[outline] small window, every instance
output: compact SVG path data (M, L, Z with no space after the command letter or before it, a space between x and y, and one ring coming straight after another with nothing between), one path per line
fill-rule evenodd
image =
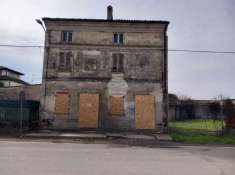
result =
M123 64L124 55L122 54L113 54L112 58L113 56L113 61L112 72L118 72L116 73L120 72L123 72L124 71Z
M62 38L61 38L63 42L69 43L72 42L72 32L66 31L62 31Z
M123 38L123 33L114 33L113 38L114 44L123 44L124 39Z
M71 70L71 65L72 53L70 52L60 52L59 65L59 71L62 72L70 72Z
M110 99L110 114L113 115L123 115L124 113L124 97L122 96L111 96Z

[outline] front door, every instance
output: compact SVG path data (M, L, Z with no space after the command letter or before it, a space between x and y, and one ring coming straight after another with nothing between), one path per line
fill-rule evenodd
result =
M136 95L135 100L135 123L136 129L154 129L155 127L155 100L154 96L150 95Z
M98 128L98 123L99 105L99 94L91 93L81 93L79 97L79 107L78 122L79 128Z

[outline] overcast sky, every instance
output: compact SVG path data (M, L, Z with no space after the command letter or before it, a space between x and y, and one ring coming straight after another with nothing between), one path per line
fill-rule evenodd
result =
M166 20L170 21L168 33L169 41L169 49L215 50L218 51L235 51L235 0L23 0L0 0L0 44L35 45L43 45L44 39L44 33L41 27L35 21L36 18L46 17L91 18L106 18L106 5L112 5L114 9L114 19L136 19L159 20ZM235 98L235 54L186 53L180 52L169 52L169 92L181 95L186 95L196 99L211 99L220 94ZM43 55L43 49L35 48L12 48L0 47L0 64L25 73L23 79L31 83L41 83Z

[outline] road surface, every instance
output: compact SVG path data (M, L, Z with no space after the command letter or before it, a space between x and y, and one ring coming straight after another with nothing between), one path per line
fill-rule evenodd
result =
M235 175L235 147L228 147L186 146L179 146L157 147L153 148L147 147L140 147L115 144L95 144L73 143L62 143L42 142L26 141L28 142L12 141L0 141L0 174L3 175L159 175Z

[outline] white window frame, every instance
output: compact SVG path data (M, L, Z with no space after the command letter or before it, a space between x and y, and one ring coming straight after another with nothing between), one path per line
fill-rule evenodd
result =
M62 31L61 34L61 41L65 43L71 43L73 39L73 32L71 31ZM71 40L69 40L70 38L70 33L71 35ZM65 37L64 39L64 34L66 34Z
M124 44L124 33L120 33L116 32L117 33L113 33L113 39L114 44L120 44L118 45L123 44ZM117 35L117 42L115 42L115 37L114 36ZM120 42L120 40L121 36L120 38L121 34L122 36L122 42Z

